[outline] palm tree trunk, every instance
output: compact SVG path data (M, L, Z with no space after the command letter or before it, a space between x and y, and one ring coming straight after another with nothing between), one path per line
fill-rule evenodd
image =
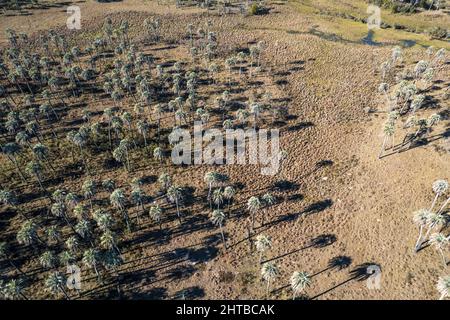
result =
M227 249L227 246L223 230L222 225L220 225L220 229L221 235L224 245L225 249Z
M429 210L431 212L434 207L437 200L440 195L439 193L437 194L436 195Z
M388 137L385 135L383 142L378 158L380 159L384 150L385 150L385 147L387 140Z
M445 202L441 208L439 210L437 214L440 214L445 208L450 201L450 196Z
M444 266L447 267L447 262L444 254L442 250L443 249L439 249L440 254L443 260Z
M417 252L419 248L419 243L421 242L422 238L423 231L423 227L421 224L419 232L419 236L416 242L415 247L415 251Z

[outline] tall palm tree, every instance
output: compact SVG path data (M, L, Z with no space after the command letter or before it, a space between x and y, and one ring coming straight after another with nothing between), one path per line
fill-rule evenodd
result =
M101 280L100 275L97 268L100 261L99 260L99 254L98 250L94 248L91 248L84 251L82 261L88 268L92 268L95 272L99 281Z
M223 196L227 201L227 211L229 217L230 215L230 209L231 203L236 193L236 191L232 186L228 186L224 188Z
M223 230L223 226L225 219L225 214L220 210L214 210L211 215L211 220L214 225L219 227L220 229L221 235L224 245L225 249L227 249L227 245L224 234Z
M256 237L255 245L256 249L259 253L259 264L261 264L264 253L272 247L272 240L270 236L266 236L261 234Z
M179 208L183 197L182 188L178 187L180 186L173 185L169 187L167 191L167 195L170 201L176 204L176 208L177 214L180 224L182 223L181 218L180 208Z
M447 297L450 297L450 276L443 276L445 277L440 277L437 284L437 289L441 295L439 299L440 300L442 300Z
M257 212L261 207L261 202L258 197L254 196L250 197L247 202L247 207L249 211L252 218L252 229L254 226L255 216Z
M444 234L440 233L435 233L430 235L430 243L435 246L435 247L441 255L445 267L447 267L447 262L444 254L444 250L449 248L450 242L450 236L446 237Z
M276 200L276 198L271 194L273 193L268 192L261 197L262 203L265 209L275 204ZM262 226L266 225L265 224L265 212L263 212L264 210L262 212Z
M208 193L207 198L210 202L210 206L212 206L211 203L211 197L212 187L219 182L220 178L220 174L219 174L216 172L207 172L204 177L204 181L208 184Z
M159 224L160 230L162 230L162 215L163 211L161 207L157 204L153 205L152 205L149 210L149 214L152 220L157 223Z
M419 244L421 244L423 232L424 228L427 226L429 217L430 217L431 213L428 209L422 209L414 213L413 221L419 226L419 235L415 245L415 250L416 252L420 249Z
M311 285L311 277L308 273L304 272L300 272L296 271L292 275L290 279L291 287L293 291L293 300L295 300L298 294L305 290L305 289Z
M218 211L219 210L224 201L224 195L221 189L220 188L215 190L214 189L212 196L212 200L217 207Z
M274 280L279 276L279 272L278 268L275 264L271 262L264 263L261 269L261 274L264 280L266 281L267 285L267 297L269 297L270 290L270 286L273 280Z
M133 203L141 208L142 212L142 214L145 214L144 200L146 196L144 191L138 186L136 188L135 186L131 192L131 197L132 203ZM137 218L139 225L140 223L140 217L138 212L137 214Z
M64 295L67 300L71 300L69 296L64 288L66 284L66 278L62 273L58 272L52 272L48 277L45 282L45 284L47 288L52 294L56 294L60 292L64 294Z
M110 201L114 208L118 209L123 216L124 219L126 223L128 231L129 230L131 230L131 227L128 214L126 208L126 198L124 193L122 189L121 190L120 188L113 191L110 196Z
M445 224L447 220L445 216L442 214L440 214L430 213L428 217L428 222L427 224L428 228L427 232L424 237L420 245L418 246L421 248L423 243L428 239L429 235L434 228L435 230L435 228Z
M88 179L84 181L82 185L82 191L85 198L85 199L89 200L91 211L93 208L93 204L92 200L94 197L97 191L96 182L90 179Z
M96 221L97 225L101 231L103 231L110 230L114 223L113 216L112 218L111 214L101 209L99 209L94 212L93 216L95 221Z
M166 173L162 173L159 177L158 180L159 184L160 184L163 191L167 191L171 185L172 183L171 177Z
M153 155L154 159L158 160L160 164L161 165L162 165L163 155L162 149L160 147L156 147L153 151Z
M137 129L140 135L141 134L143 136L144 142L144 146L147 147L147 135L150 128L150 127L147 121L145 120L138 120L137 123Z
M434 193L436 194L429 211L432 211L438 198L447 191L449 186L448 181L444 180L437 180L433 183L432 188Z

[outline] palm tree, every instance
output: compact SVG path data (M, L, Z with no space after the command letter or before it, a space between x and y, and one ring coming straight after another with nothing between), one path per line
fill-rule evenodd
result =
M440 233L435 233L430 236L430 243L435 246L435 247L439 252L440 253L443 260L444 266L447 267L447 262L444 253L444 249L445 249L449 248L450 240L450 236L446 237L444 234Z
M67 280L63 274L59 272L52 272L47 279L46 278L45 284L47 288L51 293L56 294L60 292L62 292L67 300L71 300L69 296L64 288L65 285Z
M263 254L272 247L272 240L270 236L266 236L261 234L257 236L256 239L255 243L256 249L259 253L259 264L263 263L262 262Z
M134 204L141 207L142 213L143 214L145 214L144 200L146 196L143 190L139 187L134 187L132 191L131 192L131 199ZM140 224L140 220L139 213L137 213L137 219L139 224Z
M275 204L276 200L274 196L270 193L265 193L261 198L264 208L267 208ZM263 211L262 213L262 226L266 225L265 224L265 215Z
M38 182L41 189L41 190L45 191L45 188L43 187L42 180L42 167L39 163L34 161L30 161L27 165L25 169L26 173L30 175L31 176L35 176Z
M160 147L156 147L153 151L153 157L160 162L160 165L162 165L163 155L162 149Z
M223 196L227 201L227 208L228 206L227 213L228 211L228 216L230 216L230 209L231 203L236 193L236 191L232 186L228 186L224 188Z
M65 243L66 247L68 248L71 253L75 253L78 251L79 247L79 242L76 236L72 236L68 238Z
M378 157L379 159L381 158L383 153L385 150L386 145L389 138L390 137L392 137L392 146L394 145L393 140L394 135L395 131L395 126L393 121L388 120L384 125L383 130L384 134L384 138L382 146Z
M111 193L110 198L111 204L112 204L114 208L118 209L122 214L126 223L128 231L132 229L131 228L128 214L126 208L126 198L124 193L122 189L116 189Z
M88 268L92 268L95 272L99 281L101 280L100 275L98 271L97 266L99 262L99 253L96 248L91 248L84 251L82 261Z
M88 199L90 204L91 210L93 209L93 205L92 200L96 193L96 184L93 180L89 179L88 179L84 181L82 185L82 191L85 198L86 199Z
M157 223L159 224L160 230L162 230L162 213L163 211L161 207L157 204L153 205L152 205L149 210L149 214L152 220Z
M447 297L450 297L450 276L443 276L445 277L440 277L437 284L437 289L441 295L439 299L440 300L442 300Z
M19 280L11 279L5 286L4 290L4 295L7 299L11 299L13 300L19 298L23 298L21 299L29 300L28 299L23 292L24 287L23 286L23 282Z
M47 269L51 269L55 267L56 265L56 258L52 251L46 251L39 257L39 261L42 267Z
M75 226L74 230L84 241L88 240L92 243L90 244L93 245L92 241L90 241L90 237L92 233L91 226L88 220L84 219L81 219Z
M20 244L29 245L33 245L37 242L43 243L42 242L39 237L37 231L37 227L33 220L28 220L23 223L17 233L17 240Z
M227 249L227 246L223 230L223 224L225 220L225 214L220 210L214 210L211 215L211 220L214 225L219 227L220 229L221 235L224 245L225 249Z
M182 223L181 219L181 215L179 207L183 197L182 188L179 187L175 185L173 185L169 187L167 191L167 195L170 201L175 203L176 204L176 208L177 214L180 224Z
M63 250L58 256L60 265L63 266L67 267L73 263L75 259L74 255L69 251Z
M167 173L163 173L159 176L158 181L161 186L163 191L167 191L170 186L171 186L172 182L171 178Z
M415 251L417 252L420 248L419 244L421 244L422 236L425 226L427 226L429 217L432 213L428 210L424 209L422 209L414 213L413 221L419 226L419 236L416 242L415 247Z
M247 207L249 211L252 218L252 229L254 226L255 216L257 211L261 208L261 203L258 197L254 196L252 196L247 202Z
M137 123L137 129L139 133L140 134L142 135L144 139L144 144L146 148L147 146L147 135L150 127L147 121L145 120L138 120Z
M449 186L448 181L444 180L437 180L433 183L432 187L433 191L436 195L429 210L430 211L432 211L439 196L440 196L445 193L448 189Z
M110 213L108 213L101 209L99 209L94 212L93 216L95 221L96 221L97 225L101 231L103 231L110 230L114 223L113 217L112 217Z
M217 209L220 209L220 206L223 204L224 200L224 195L221 189L220 188L215 190L214 189L212 196L212 200L217 207Z
M208 193L207 198L210 202L210 206L212 206L211 203L211 194L212 188L215 184L219 182L220 178L220 174L219 174L216 172L207 172L204 177L204 181L208 184Z
M59 243L59 242L61 238L61 234L57 226L50 226L46 231L48 241L51 243Z
M433 229L441 225L445 224L447 220L445 216L442 214L436 214L431 212L428 217L428 221L427 226L428 224L428 229L426 234L424 238L421 243L420 242L419 248L422 247L423 242L427 240L429 235Z
M271 262L268 262L262 265L261 274L263 278L267 283L267 297L269 297L270 287L271 283L275 278L279 276L279 272L278 268L275 264Z
M116 235L110 230L105 230L101 236L100 239L100 243L103 248L107 250L115 250L119 255L121 254L119 249L118 248L117 244Z
M299 272L295 271L292 275L290 279L291 285L291 287L293 291L293 300L295 300L297 295L303 291L308 287L311 285L311 277L308 273L304 272Z

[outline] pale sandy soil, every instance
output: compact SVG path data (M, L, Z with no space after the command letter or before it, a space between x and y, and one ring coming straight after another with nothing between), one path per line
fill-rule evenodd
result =
M217 28L220 45L225 49L244 47L256 41L263 41L268 45L263 57L264 66L272 68L271 77L261 77L265 90L271 91L275 97L289 98L289 111L293 117L282 131L281 145L290 156L276 177L261 176L257 167L228 166L217 169L230 175L231 181L242 183L244 187L238 198L237 213L251 195L264 193L280 180L290 181L291 188L274 192L284 200L267 212L271 224L258 230L273 237L273 248L266 258L274 259L282 272L274 288L286 287L293 271L306 271L313 275L313 283L306 294L319 299L436 299L435 282L445 271L437 252L430 247L415 255L412 250L418 232L412 221L412 212L430 204L432 199L431 184L435 179L450 179L450 157L448 152L436 152L436 146L443 146L444 138L427 145L377 160L382 138L380 134L385 114L367 114L365 108L379 109L381 102L376 91L381 77L373 69L390 55L391 47L373 47L361 44L327 40L307 32L313 27L310 20L284 6L276 6L272 13L266 16L245 18L237 17L209 17ZM256 254L250 256L242 218L235 218L227 223L226 229L232 248L225 254L214 230L206 222L207 213L199 207L191 225L194 230L181 230L167 242L158 242L151 226L141 232L143 239L127 253L129 261L122 270L135 271L139 280L129 285L131 298L173 298L182 289L197 287L198 298L221 299L263 298L265 286L260 280ZM161 14L167 27L184 29L186 21L203 22L207 17L198 15L198 10L175 10L171 7L169 16L166 7L135 1L128 1L100 5L89 1L78 3L87 26L95 25L107 14L128 16L132 24L142 20L149 13ZM10 27L24 31L62 27L65 23L66 13L60 8L34 12L30 17L0 17L0 31ZM350 271L366 263L376 263L382 267L381 290L368 290L365 281L348 280L351 276ZM195 188L198 196L204 190L203 175L212 168L202 167L174 169L175 180ZM339 256L351 257L351 265L341 270L327 268L330 259ZM303 248L314 239L324 235L333 240L328 246ZM414 63L425 49L414 47L406 51L406 63ZM206 263L183 259L189 247L192 255L211 257ZM290 290L282 288L273 295L277 298L289 298ZM443 70L444 85L449 85L449 65ZM436 133L448 130L448 118L436 129ZM332 161L332 165L316 170L318 161ZM448 100L439 102L438 111L448 108ZM180 56L184 49L161 54ZM121 173L114 178L120 180L127 178ZM287 84L277 84L277 80L286 80ZM142 174L157 174L143 170Z

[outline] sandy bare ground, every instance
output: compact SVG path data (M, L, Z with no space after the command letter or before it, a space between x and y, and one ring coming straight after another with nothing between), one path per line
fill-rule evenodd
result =
M167 7L137 1L103 4L79 2L86 25L94 25L107 14L133 16L143 17L148 14L161 14L175 28L183 28L187 21L197 22L212 18L219 34L219 44L225 48L245 47L256 41L263 41L268 45L263 57L264 68L270 68L272 76L259 79L275 97L287 99L291 118L282 132L281 146L290 154L280 173L274 177L260 176L258 167L226 166L218 169L230 176L231 181L244 185L237 202L243 206L250 196L272 190L284 200L267 212L270 223L257 231L273 237L273 248L266 258L275 260L282 274L275 284L274 298L289 298L290 292L286 287L293 271L306 271L313 275L313 284L306 295L319 299L433 299L437 297L435 282L445 271L437 252L429 247L415 255L412 250L418 232L412 222L412 212L430 204L432 199L431 183L438 178L450 179L450 153L436 151L436 146L444 146L445 139L440 139L430 144L378 160L377 156L382 139L380 135L384 114L367 114L366 107L380 108L380 99L376 91L381 77L373 68L390 55L391 46L374 47L361 44L335 41L307 32L314 26L308 19L284 6L275 6L270 15L249 18L227 17L223 19L201 15L197 10L175 10L172 6L167 17ZM225 254L217 238L217 231L203 224L208 212L200 212L192 220L192 230L179 230L179 235L165 242L152 241L152 228L141 231L143 239L129 253L130 261L125 268L138 274L141 279L129 286L132 298L174 298L182 289L191 288L192 297L218 299L264 298L264 285L260 279L257 254L250 256L242 220L234 219L226 225L232 248ZM32 16L14 17L0 17L0 31L10 27L21 31L44 30L63 26L67 15L61 7L42 11L34 11ZM381 290L368 290L365 281L352 280L352 270L368 263L376 263L382 267ZM199 194L204 190L203 175L212 168L203 167L175 168L173 179L195 188ZM330 259L346 256L352 264L342 269L329 267ZM422 47L406 49L406 63L414 63L423 52ZM436 109L441 111L449 106L442 100ZM436 131L449 130L447 120ZM190 247L190 259L184 259ZM195 255L202 257L192 262ZM310 245L315 238L316 246ZM448 75L448 64L444 72Z

